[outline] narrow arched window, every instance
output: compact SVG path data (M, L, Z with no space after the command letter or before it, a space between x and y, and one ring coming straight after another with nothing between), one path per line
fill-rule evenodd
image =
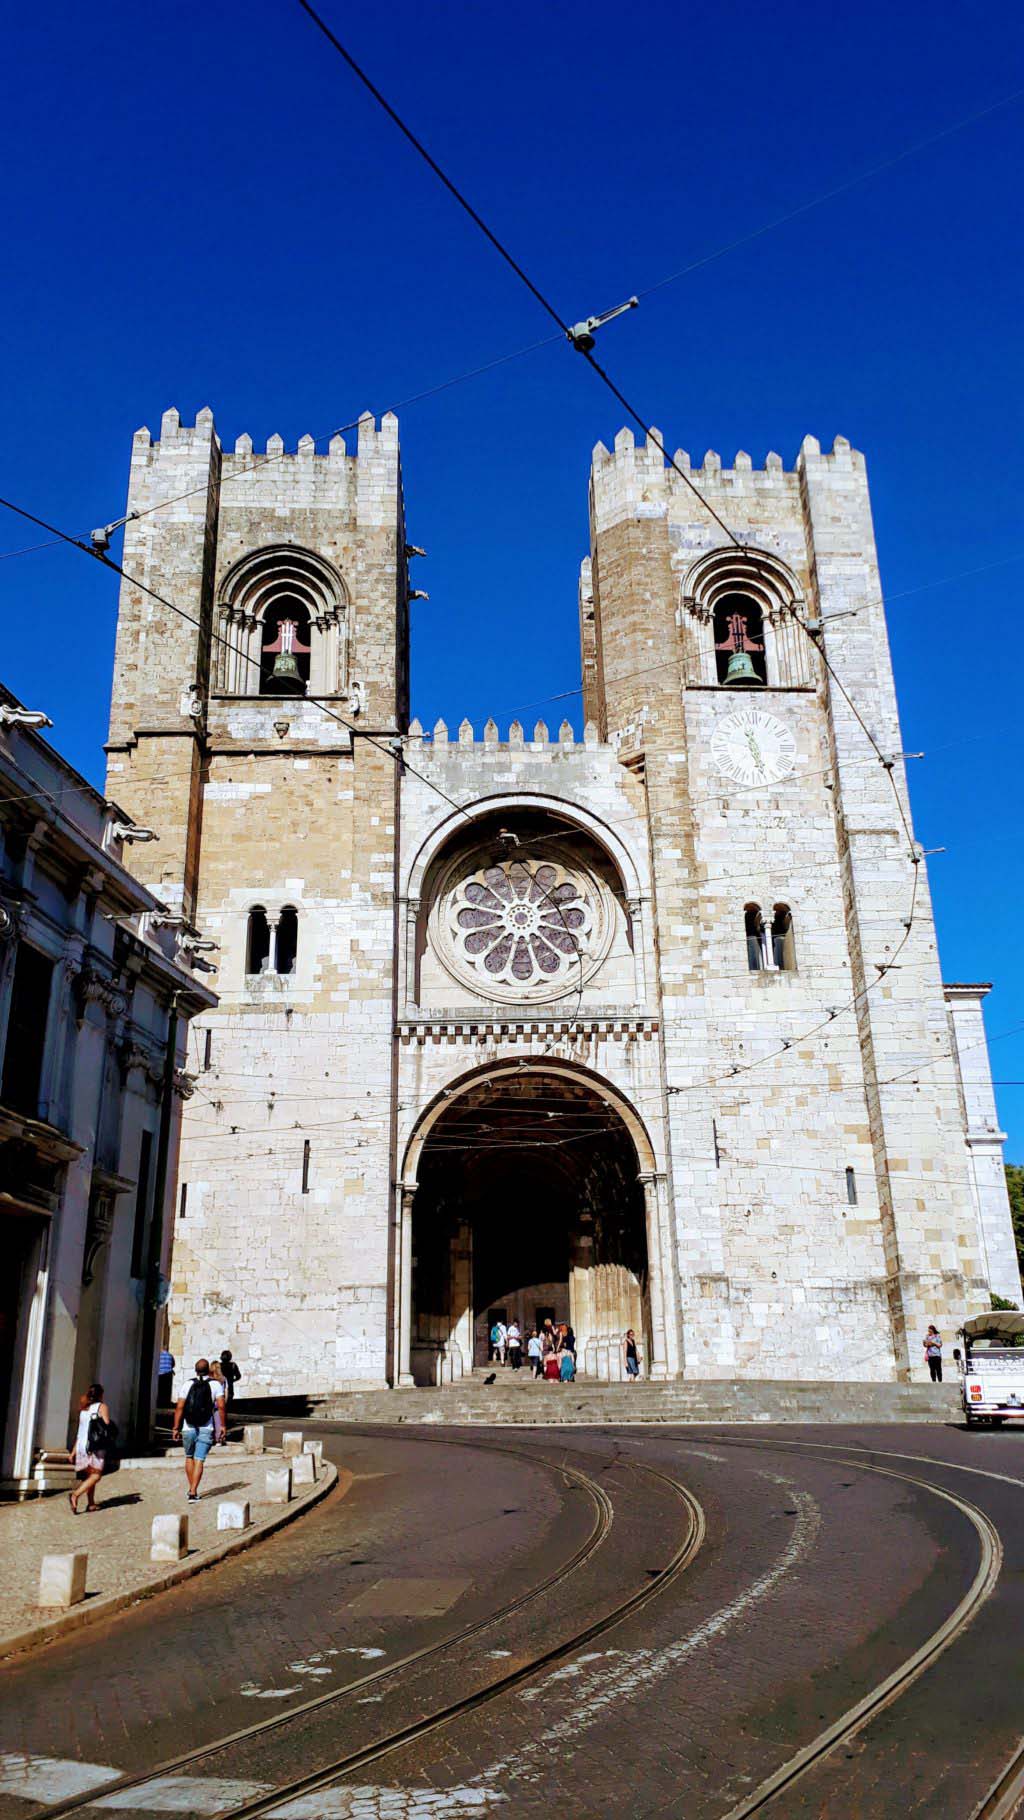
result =
M310 618L308 609L299 601L285 597L268 609L263 622L260 675L260 693L267 695L296 696L305 695L310 675Z
M857 1205L858 1197L855 1173L854 1168L848 1166L845 1171L847 1202L851 1205Z
M277 926L276 937L276 970L279 975L287 975L294 971L297 953L298 927L297 912L293 906L285 906L281 911Z
M256 975L267 970L270 959L270 929L266 912L263 906L255 906L249 911L247 931L246 975Z
M713 618L717 682L732 687L761 687L767 683L763 618L761 607L750 597L740 594L728 594L716 606Z
M744 913L748 968L752 971L759 971L769 965L764 917L758 904L747 904Z
M792 913L787 905L775 904L771 926L771 950L773 963L776 968L782 970L794 970L796 966L795 947Z

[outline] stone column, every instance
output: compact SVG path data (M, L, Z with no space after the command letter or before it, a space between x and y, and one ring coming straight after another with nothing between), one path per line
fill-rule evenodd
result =
M670 1376L666 1326L665 1259L670 1254L663 1237L659 1187L665 1181L655 1171L644 1171L638 1177L643 1188L645 1205L645 1222L651 1314L650 1355L646 1362L649 1377L655 1381L663 1381Z
M269 933L269 949L266 964L266 971L272 974L277 974L277 947L280 916L280 911L268 912L266 917Z
M453 1378L469 1374L473 1370L475 1345L473 1283L473 1230L471 1221L461 1221L456 1228L453 1240L452 1263L452 1314L454 1318L450 1334L450 1345L453 1355Z
M646 939L643 912L643 901L639 896L629 899L626 906L630 921L633 951L635 983L634 987L635 1003L640 1006L646 1005L647 999L645 943Z
M413 1202L418 1184L402 1182L399 1186L400 1222L396 1255L398 1280L396 1297L397 1335L395 1388L411 1388L414 1384L411 1368L412 1311Z

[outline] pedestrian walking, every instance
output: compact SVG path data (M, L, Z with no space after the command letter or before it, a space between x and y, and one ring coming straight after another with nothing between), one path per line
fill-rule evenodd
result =
M576 1370L574 1353L564 1345L558 1354L559 1376L561 1383L570 1382L574 1379Z
M553 1350L548 1350L545 1354L543 1361L543 1376L546 1381L557 1382L560 1378L560 1365L557 1353Z
M930 1324L923 1342L926 1361L930 1372L931 1381L941 1383L943 1379L942 1364L942 1339L936 1327Z
M160 1351L158 1365L157 1388L157 1408L169 1408L172 1401L173 1379L176 1363L174 1356L165 1345Z
M629 1382L638 1380L640 1373L639 1355L634 1330L629 1328L624 1338L623 1345L623 1357L626 1375Z
M174 1415L172 1442L181 1439L184 1450L189 1502L197 1502L206 1459L215 1440L215 1397L211 1386L209 1361L203 1357L196 1361L194 1377L177 1402Z
M577 1348L576 1337L573 1329L571 1325L565 1324L562 1329L562 1343L564 1348L571 1352L575 1364Z
M507 1352L508 1360L513 1371L519 1371L522 1361L522 1335L518 1322L513 1318L507 1329Z
M221 1375L225 1384L226 1403L229 1410L234 1400L234 1387L240 1379L242 1374L229 1349L223 1349L220 1358Z
M75 1443L69 1454L69 1459L74 1466L79 1483L76 1489L69 1491L69 1503L73 1514L79 1514L79 1500L85 1496L87 1514L97 1509L95 1498L96 1489L107 1468L108 1455L112 1450L117 1433L103 1395L103 1385L95 1382L81 1398Z
M543 1374L543 1343L540 1333L534 1327L528 1341L527 1351L534 1378L539 1379Z

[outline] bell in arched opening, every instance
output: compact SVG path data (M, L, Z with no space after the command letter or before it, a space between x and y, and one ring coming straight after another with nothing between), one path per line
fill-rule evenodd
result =
M289 603L267 615L261 663L261 693L265 695L286 696L305 696L309 672L308 662L311 646L303 641L301 634L308 628L308 615L301 606ZM276 626L277 637L270 637Z
M739 595L730 595L723 601L714 613L714 639L718 682L727 687L763 687L767 682L762 612L755 602Z

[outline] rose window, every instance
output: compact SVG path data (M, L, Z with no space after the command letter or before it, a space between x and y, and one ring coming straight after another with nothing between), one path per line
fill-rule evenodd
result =
M594 923L591 909L578 883L558 864L512 860L476 872L460 884L453 899L455 946L476 972L490 981L523 987L551 982L578 967Z

